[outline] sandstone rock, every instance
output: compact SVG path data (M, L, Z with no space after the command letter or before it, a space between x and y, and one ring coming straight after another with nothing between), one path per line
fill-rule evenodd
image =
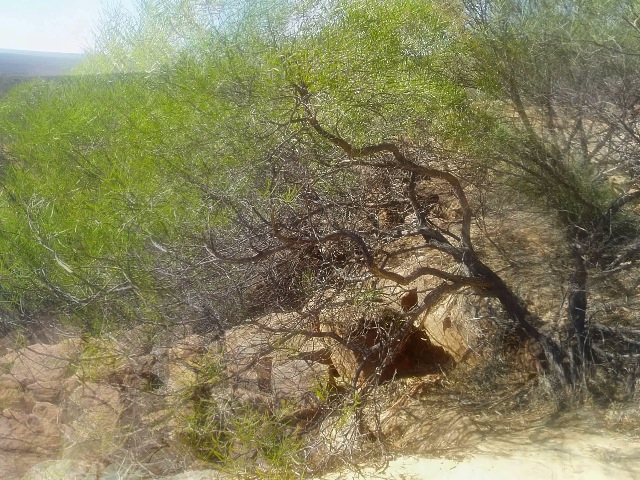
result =
M365 436L363 436L357 416L353 413L345 414L337 412L324 419L318 429L313 432L311 436L306 439L309 446L309 461L315 464L324 463L332 464L332 459L338 458L342 455L349 455L353 452L359 450L366 440Z
M39 402L57 403L59 401L61 393L63 392L65 384L63 379L56 379L58 380L37 381L26 386L27 393L35 400Z
M11 451L4 451L0 450L0 478L4 480L17 480L22 478L30 468L46 459L46 455Z
M360 370L358 381L364 381L376 372L382 361L380 354L375 354L367 358L358 349L366 351L389 336L388 333L397 329L398 313L387 307L373 308L369 305L339 305L326 309L320 316L320 331L338 335L354 347L349 348L331 337L324 340L331 353L331 361L340 377L347 383L352 383L356 373ZM398 346L397 340L393 345Z
M9 374L2 374L0 377L0 390L23 390L23 385L15 377Z
M433 345L440 346L457 362L468 357L470 352L476 349L483 336L481 329L477 324L477 320L483 318L494 318L500 311L499 307L494 306L494 301L471 294L455 294L436 303L428 312L422 314L418 319L417 327L424 331ZM427 293L440 284L441 280L429 275L418 277L410 285L400 286L391 280L379 280L374 287L387 298L396 299L386 306L399 312L406 310L415 299L419 306ZM385 267L403 276L409 275L423 267L438 268L449 272L453 265L448 257L434 250L420 250L419 253L402 255L391 258ZM410 250L416 240L402 239L394 243L394 248Z
M207 353L207 340L199 335L191 335L181 340L174 346L167 349L162 353L156 352L152 359L148 356L138 359L136 370L138 375L143 378L151 385L163 385L167 393L172 394L182 392L196 384L198 380L198 359ZM157 368L158 354L161 359L162 368Z
M55 345L37 344L25 347L23 350L9 354L11 358L11 364L9 372L15 379L25 386L35 383L53 382L63 379L70 374L70 368L71 364L75 359L79 350L80 344L80 340L67 340ZM52 383L47 384L51 387Z
M256 325L247 325L234 328L225 333L224 344L224 362L228 373L236 384L239 388L264 390L269 388L273 350L278 340L278 335L268 332Z
M50 460L39 463L31 468L22 478L22 480L55 480L59 479L70 480L99 480L99 466L91 463L80 460L73 460L67 459L65 460Z
M266 315L250 324L236 327L226 332L223 348L225 368L238 388L270 392L272 387L273 366L276 362L281 364L290 360L297 360L315 363L331 364L331 353L326 343L319 339L300 334L294 334L288 333L296 330L313 328L308 324L309 320L296 313Z
M338 375L342 381L342 382L351 383L354 378L356 372L360 366L362 360L359 355L337 342L328 339L327 343L331 352L331 360ZM360 381L364 378L367 378L375 369L374 364L370 364L362 370Z
M227 480L233 478L225 474L215 470L194 470L192 471L187 471L176 475L158 478L158 480Z
M230 389L225 389L212 393L212 397L220 404L223 404L232 400L238 404L252 409L256 411L266 413L270 411L273 405L273 397L269 394L262 392L240 388L236 388Z
M97 417L108 417L113 424L114 417L114 413L116 418L121 409L120 402L120 390L112 386L90 382L81 385L73 391L69 399L69 404L67 408L73 418L84 415L88 412Z
M24 453L53 454L59 450L62 444L62 438L60 429L54 420L45 419L35 414L27 413L20 411L5 409L0 417L0 450Z
M29 413L35 402L29 395L24 393L23 385L12 376L9 374L0 375L0 408L7 409L17 410Z
M0 373L4 375L9 373L18 355L15 351L10 349L5 354L0 357Z
M51 403L43 402L38 402L33 406L32 410L32 414L38 417L57 424L59 422L59 418L61 414L61 408L57 405Z
M170 363L167 368L168 368L166 375L165 385L167 393L172 394L180 393L193 386L197 383L197 373L194 367L187 364L177 363Z
M180 361L187 361L199 355L206 353L207 349L207 341L204 337L194 334L186 337L178 341L176 345L170 348L168 352L169 359L171 362Z
M322 331L331 332L341 336L356 348L350 348L331 338L324 340L331 351L331 360L343 382L351 383L359 370L359 383L376 374L383 382L396 376L421 375L438 371L444 366L451 363L452 358L440 345L435 345L423 331L412 327L400 337L395 337L402 327L400 313L388 306L381 306L376 309L369 307L343 307L332 310L332 316L328 317L323 313L321 327ZM368 357L358 349L366 352L378 347L383 344L385 349Z
M100 471L99 480L141 480L149 478L148 472L146 473L140 470L137 466L125 464L110 464Z
M0 375L0 403L4 408L15 407L20 403L22 411L29 411L28 404L33 405L33 401L40 402L58 403L63 393L69 392L70 385L76 382L73 378L64 378L69 372L71 358L55 357L50 356L62 353L57 346L44 345L40 346L36 345L23 351L12 354L14 358L9 374ZM23 397L17 404L15 400L19 397ZM18 392L22 393L24 390L24 395L19 395ZM51 371L47 370L50 365Z
M480 320L484 318L495 317L492 300L470 295L455 295L438 305L425 315L419 318L421 328L428 336L433 344L440 346L458 362L467 357L469 351L477 348L479 343L485 336L482 330Z
M300 408L316 407L321 401L318 396L318 392L323 392L334 385L335 370L330 366L306 360L290 360L274 364L271 377L271 387L277 401L285 400Z
M82 383L77 376L73 376L66 379L63 384L63 388L62 395L63 399L68 398Z
M116 438L120 432L120 424L119 420L123 409L120 390L114 386L94 383L89 382L78 387L70 396L66 405L66 425L68 426L66 444L67 453L71 456L78 456L107 455L117 447Z
M156 366L158 359L155 355L151 354L147 354L133 359L133 365L135 373L139 376L143 378L151 378L156 376Z
M16 389L8 389L0 391L0 408L30 413L36 401L31 396Z

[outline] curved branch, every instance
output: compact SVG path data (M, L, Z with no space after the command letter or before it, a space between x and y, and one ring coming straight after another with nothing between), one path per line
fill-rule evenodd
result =
M283 245L262 251L261 251L254 255L246 257L235 258L231 257L226 257L220 254L215 248L205 245L204 247L212 258L223 263L236 264L244 264L255 263L267 258L280 251L286 250L289 246Z
M335 231L325 235L314 238L299 238L287 237L281 234L277 228L272 212L272 221L274 230L274 234L279 240L284 242L289 245L300 244L317 244L340 240L346 238L355 243L363 256L366 267L375 277L390 280L400 285L407 285L419 278L426 275L430 275L461 285L479 288L487 288L491 286L491 282L485 280L480 278L468 277L452 274L432 267L421 267L413 271L410 275L404 276L381 267L376 264L373 255L362 237L355 232L344 229Z
M610 206L602 216L599 227L602 228L626 205L636 200L640 199L640 189L632 192L622 195L612 202Z
M472 211L463 188L458 178L451 173L417 164L407 159L400 149L396 144L388 142L357 148L344 139L324 129L317 119L315 113L308 103L311 95L305 84L297 84L293 86L299 95L301 103L308 117L307 121L311 128L322 137L342 149L348 157L354 159L371 156L380 153L391 154L395 161L395 166L409 172L415 173L428 178L437 178L445 181L451 186L463 212L463 219L461 227L461 243L463 248L473 251L471 240L471 231ZM358 165L356 161L351 165Z

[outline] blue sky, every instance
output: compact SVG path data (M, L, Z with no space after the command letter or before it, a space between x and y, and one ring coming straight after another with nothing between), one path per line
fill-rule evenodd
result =
M119 4L131 11L138 0L0 0L0 49L12 49L57 52L65 52L80 53L92 44L93 32L100 19L105 7L110 8Z

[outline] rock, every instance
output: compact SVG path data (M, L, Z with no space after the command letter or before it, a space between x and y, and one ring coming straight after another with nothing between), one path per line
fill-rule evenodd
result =
M382 360L379 354L375 354L366 359L358 349L366 351L388 336L388 333L397 329L398 313L386 307L376 309L366 305L353 306L349 305L341 305L326 309L320 316L320 331L338 335L354 347L349 348L336 340L331 338L326 338L325 343L331 353L331 361L340 377L347 383L351 383L354 379L356 372L360 370L358 380L360 382L364 381L375 373Z
M181 363L170 363L167 368L168 368L166 375L165 387L168 394L175 394L186 391L188 389L196 385L198 379L196 370L193 366Z
M226 332L223 347L224 366L237 388L270 393L274 384L272 379L274 365L296 360L310 364L320 364L331 365L331 351L322 340L305 335L290 333L297 330L309 331L313 326L309 324L310 320L295 312L284 314L273 314L262 317L249 324L236 327ZM321 368L327 372L327 368Z
M326 417L318 428L306 439L309 446L308 460L313 464L318 464L322 463L331 465L335 459L343 455L349 456L360 449L367 438L362 433L357 415L350 411L346 416L343 412L336 412Z
M89 382L76 388L70 396L66 405L66 424L69 428L66 434L67 453L76 456L91 457L96 454L103 457L118 447L116 438L120 432L120 417L123 409L120 390L113 386Z
M54 345L38 344L28 346L18 352L11 353L6 356L2 363L10 359L10 375L23 385L26 386L36 383L42 384L46 381L49 389L57 381L61 381L70 374L70 366L77 356L81 341L77 339L70 339Z
M22 478L22 480L51 480L55 479L76 480L97 480L101 477L97 476L99 471L98 465L83 461L66 459L67 460L50 460L39 463L31 468Z
M32 467L47 458L43 454L21 453L13 452L11 451L7 452L0 450L0 478L3 480L14 480L21 479L24 474Z
M16 392L23 392L36 402L58 403L62 393L68 391L70 379L66 378L71 372L71 363L76 357L72 352L78 345L74 342L68 341L57 345L50 345L38 344L27 347L21 351L10 354L11 360L8 373L0 376L0 398L4 407L15 407L21 402L20 410L29 411L28 405L32 402L25 397L19 402L11 401L8 397L15 399L20 396Z
M338 375L343 382L350 383L353 381L355 374L361 363L361 357L341 344L332 340L327 340L327 344L331 352L331 360ZM360 381L364 378L368 377L373 371L376 368L370 364L367 369L362 371Z
M56 379L58 380L37 381L26 386L26 392L35 400L39 402L58 403L61 394L64 389L64 379Z
M53 454L59 450L62 445L62 436L61 431L56 422L56 418L52 420L43 418L35 414L9 409L5 409L0 417L0 450L22 453Z
M36 401L29 395L17 390L4 390L0 392L0 406L9 409L26 413L30 413Z
M159 387L161 384L161 380L156 371L156 365L158 361L157 356L150 354L138 357L133 360L133 367L136 375L147 380L151 385Z
M372 308L342 306L331 311L333 315L327 316L327 311L321 316L322 322L321 327L322 331L336 333L356 348L350 348L331 338L324 340L331 351L331 360L342 380L347 383L352 383L356 374L360 369L358 380L359 384L375 374L379 375L379 380L386 381L396 376L419 375L440 371L443 366L452 363L452 358L442 347L433 344L424 332L413 327L402 332L402 336L397 336L403 327L399 312L387 306ZM384 345L385 349L379 353L375 353L368 358L358 350L369 351L380 344Z
M58 406L51 403L43 402L38 402L33 406L32 410L32 414L53 423L58 423L61 412L61 408Z
M118 428L115 432L118 448L109 456L109 460L117 459L120 465L127 465L132 462L147 472L146 479L151 475L155 477L176 472L186 459L183 445L176 445L173 436L175 431L180 425L181 415L188 415L184 404L170 406L165 402L166 398L151 393L135 392L133 397L130 391L125 400L126 407L120 416Z
M154 366L158 359L147 356L138 360L137 373L142 377L146 377L147 382L153 382L157 385L164 385L166 392L172 394L182 392L194 386L198 382L197 367L198 359L207 353L207 342L205 338L199 335L191 335L181 340L173 347L166 349L161 376L156 374L157 370Z
M271 365L273 360L274 350L280 341L281 334L268 331L258 324L237 326L226 332L223 345L224 366L237 387L247 389L253 389L267 392L270 388Z
M89 338L84 345L83 351L75 365L75 376L82 382L103 382L105 378L125 365L129 355L125 347L117 342L116 338L108 336L103 336L98 338Z
M233 478L225 474L215 470L200 470L198 471L195 470L191 471L187 471L176 475L165 477L158 478L158 480L227 480Z
M282 362L275 363L272 370L271 381L272 391L278 401L285 400L301 409L318 406L322 399L318 396L335 385L334 378L336 374L335 369L331 366L305 360L290 360Z
M5 354L0 357L0 372L4 375L9 373L17 357L17 353L10 349Z
M460 294L451 297L447 300L439 304L429 312L419 318L420 328L426 333L433 344L442 347L456 362L460 362L467 357L470 350L478 349L480 343L486 336L481 327L481 319L495 316L491 300L471 295L464 295Z
M32 397L25 393L24 393L23 385L12 376L8 374L4 374L0 376L0 405L2 408L22 411L28 413L30 412L35 402Z
M101 480L141 480L150 478L149 477L148 473L143 472L132 465L122 464L124 465L116 464L111 464L100 471L98 479Z
M151 369L152 365L130 361L117 367L111 372L105 375L105 383L127 390L147 391L157 389L164 385L164 381ZM148 356L154 358L156 357Z
M69 398L68 412L72 412L70 417L75 418L90 413L95 417L108 417L111 423L120 411L120 390L112 386L89 382L76 388Z
M169 359L171 362L180 361L188 361L199 355L206 353L207 349L207 341L204 337L194 334L186 337L178 341L175 346L171 347L168 352Z

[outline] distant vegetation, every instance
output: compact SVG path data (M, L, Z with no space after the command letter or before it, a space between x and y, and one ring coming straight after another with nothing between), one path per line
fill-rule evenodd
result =
M0 95L1 95L23 82L31 80L37 77L22 77L10 75L0 76Z

